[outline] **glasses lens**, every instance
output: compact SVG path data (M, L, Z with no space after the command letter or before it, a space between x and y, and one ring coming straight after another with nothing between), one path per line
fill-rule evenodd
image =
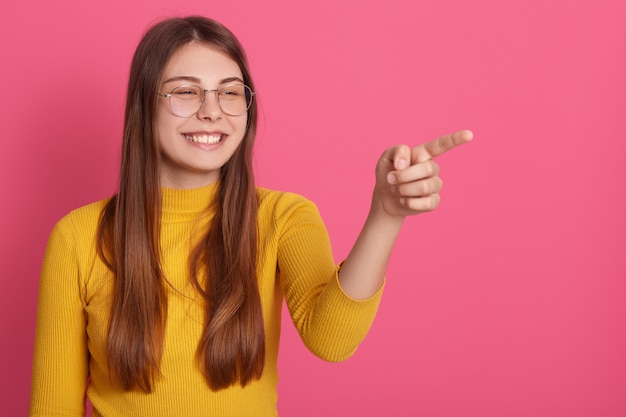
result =
M171 91L170 106L172 112L179 117L189 117L195 114L200 108L203 95L203 90L195 86L180 86Z
M248 86L241 84L233 84L221 88L218 92L220 105L223 112L230 115L237 116L246 112L251 105L252 93Z

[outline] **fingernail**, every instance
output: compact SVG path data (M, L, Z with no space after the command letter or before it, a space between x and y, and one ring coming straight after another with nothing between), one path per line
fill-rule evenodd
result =
M396 182L396 177L395 175L390 173L387 177L388 183L393 184L397 183Z
M397 162L397 169L401 170L407 167L407 161L403 159L402 159L398 161Z

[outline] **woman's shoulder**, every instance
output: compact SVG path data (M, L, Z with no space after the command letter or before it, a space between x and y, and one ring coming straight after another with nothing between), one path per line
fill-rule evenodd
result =
M259 205L282 206L282 207L295 205L306 204L314 205L314 203L305 196L292 192L275 190L263 187L257 187L257 194L259 197Z
M95 233L99 225L101 214L106 205L110 201L110 197L77 207L66 214L57 221L55 228L68 231L71 230L80 234L88 233L87 234Z
M257 186L257 193L259 197L259 215L271 215L275 218L283 217L298 211L309 211L318 212L317 207L311 200L299 194L293 192L279 191Z

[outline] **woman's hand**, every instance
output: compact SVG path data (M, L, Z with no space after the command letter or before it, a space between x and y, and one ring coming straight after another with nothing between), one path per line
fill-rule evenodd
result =
M455 133L446 135L411 149L405 145L396 146L386 149L378 162L376 169L376 183L372 205L372 210L379 215L401 218L408 215L413 215L432 210L438 206L440 199L439 193L443 184L439 174L439 168L434 158L460 145L470 141L473 137L472 131L464 130Z
M465 130L441 137L412 149L405 145L396 146L385 150L377 165L376 172L376 180L371 209L359 236L339 273L339 282L346 294L355 299L367 299L379 290L383 282L388 261L405 216L432 210L439 204L439 192L442 186L442 182L438 175L439 167L432 159L453 148L471 140L473 136L472 132Z

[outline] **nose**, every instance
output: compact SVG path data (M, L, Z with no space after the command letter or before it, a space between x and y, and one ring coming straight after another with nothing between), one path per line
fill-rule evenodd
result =
M222 116L222 111L219 103L218 92L217 90L204 90L204 97L199 112L198 110L197 115L200 119L211 120L219 120Z

